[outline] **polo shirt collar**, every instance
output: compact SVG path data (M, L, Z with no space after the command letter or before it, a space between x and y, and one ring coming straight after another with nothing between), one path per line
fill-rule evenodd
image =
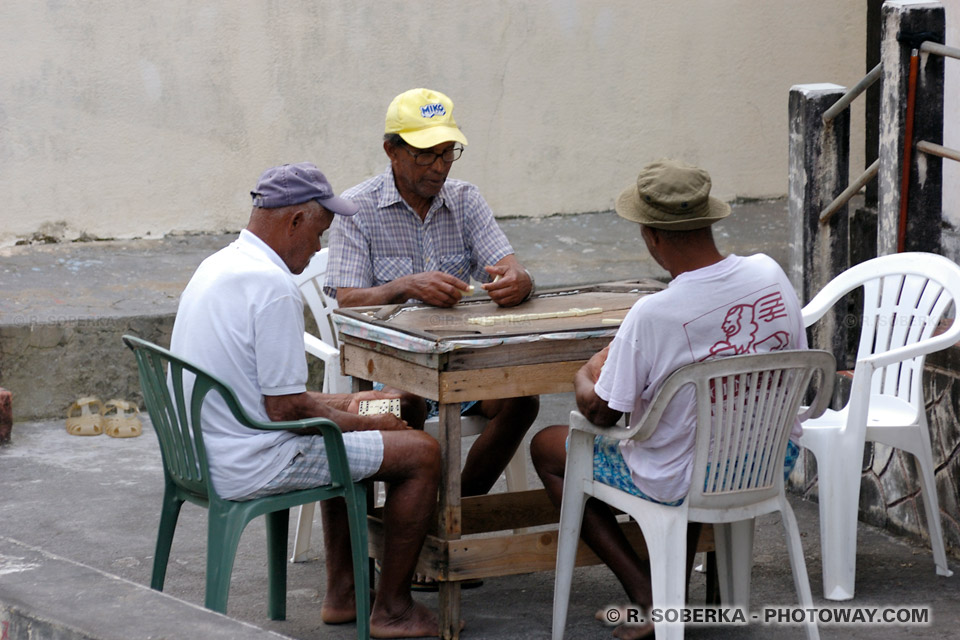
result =
M259 253L284 271L284 272L292 275L287 265L273 249L255 234L246 229L242 229L237 240L239 248L248 252Z

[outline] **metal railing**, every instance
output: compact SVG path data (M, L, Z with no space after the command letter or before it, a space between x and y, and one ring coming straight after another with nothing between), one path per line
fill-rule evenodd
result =
M862 93L875 83L880 78L882 71L882 65L878 64L862 79L853 87L849 90L835 103L823 113L822 118L823 123L827 124L837 117L841 113Z
M853 87L849 90L835 103L822 114L823 124L828 124L847 108L860 95L880 79L882 72L882 65L878 64ZM874 162L821 212L819 222L823 225L869 182L879 173L879 159ZM927 141L918 141L914 146L919 151L931 155L960 162L960 150L954 149ZM960 59L960 49L925 40L919 47L920 52Z
M927 141L918 141L914 147L919 151L931 155L960 162L960 150L957 150ZM944 45L930 41L925 41L920 46L920 51L945 57L949 57L960 60L960 49Z

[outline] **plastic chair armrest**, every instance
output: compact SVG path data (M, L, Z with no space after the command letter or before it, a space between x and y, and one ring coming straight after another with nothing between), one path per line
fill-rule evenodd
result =
M304 346L306 352L328 363L339 360L339 350L331 346L309 333L304 332Z
M642 421L637 427L621 426L599 426L591 422L577 410L573 410L570 415L569 426L574 429L619 440L636 439L640 441L648 439L656 429L658 420L648 425L647 421Z
M957 342L956 332L950 331L929 338L920 342L895 348L888 351L863 358L856 363L858 367L863 363L870 363L874 369L878 369L896 363L934 352L951 346Z

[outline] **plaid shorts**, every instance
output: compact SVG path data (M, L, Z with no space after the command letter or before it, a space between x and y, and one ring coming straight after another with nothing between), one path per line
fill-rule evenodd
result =
M243 501L283 493L326 485L331 481L323 437L317 436L297 436L297 453L283 470L259 489L245 496L234 500ZM380 431L356 431L343 433L343 439L351 475L354 481L362 480L376 473L380 468L383 458L383 441Z
M597 435L594 442L594 480L608 485L646 500L667 506L678 506L683 503L683 498L670 502L663 502L650 497L643 492L634 484L630 470L622 456L619 445L621 441L603 436ZM784 462L784 479L785 483L796 463L800 452L799 446L792 441L788 441Z

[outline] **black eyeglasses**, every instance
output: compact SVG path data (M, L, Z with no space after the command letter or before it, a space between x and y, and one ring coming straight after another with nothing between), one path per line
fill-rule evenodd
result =
M416 164L420 166L429 166L436 162L437 158L441 157L445 163L451 163L459 159L464 149L462 145L457 144L447 149L441 154L430 151L415 151L405 144L403 147L414 159Z

